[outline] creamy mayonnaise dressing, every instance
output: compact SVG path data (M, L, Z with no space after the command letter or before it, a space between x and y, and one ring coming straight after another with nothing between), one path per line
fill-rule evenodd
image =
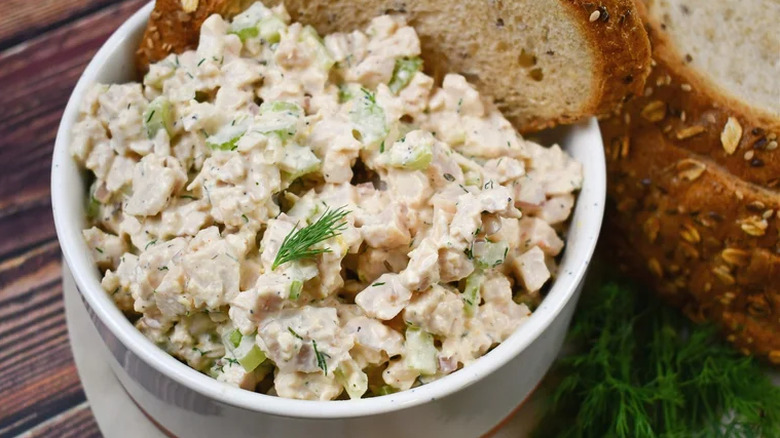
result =
M546 148L520 137L505 118L460 75L446 75L440 87L420 70L420 43L414 29L390 15L375 18L365 32L339 33L320 38L312 28L290 22L284 7L268 9L258 3L229 23L214 14L203 23L198 48L153 64L142 83L94 85L81 105L80 120L73 129L72 155L95 176L87 204L92 227L83 232L97 266L104 272L103 287L149 339L188 365L229 384L290 398L323 400L383 394L431 381L469 364L514 332L532 314L528 306L556 273L556 257L564 247L560 236L582 182L582 168L557 146ZM326 252L273 266L286 237L340 206L348 212L337 234L312 246Z

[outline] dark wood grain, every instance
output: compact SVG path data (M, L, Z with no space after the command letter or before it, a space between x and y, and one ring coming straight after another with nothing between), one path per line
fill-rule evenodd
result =
M109 35L133 12L146 2L133 0L109 8L27 42L20 48L8 50L0 54L0 81L6 90L0 94L0 105L4 114L0 121L0 137L4 143L0 151L0 235L15 236L15 239L0 239L0 257L7 256L15 251L39 244L54 237L50 211L49 190L50 155L62 111L72 89L86 64Z
M109 4L122 2L120 0L2 0L0 4L0 50L9 47L57 26L81 16L87 15L104 7Z
M62 296L60 251L53 227L49 192L51 152L62 112L74 85L87 63L107 37L132 13L144 4L147 0L44 0L38 1L0 0L0 122L0 371L0 436L15 436L19 434L36 437L64 436L79 437L100 436L80 384L69 346Z
M55 436L63 438L96 438L101 436L88 405L85 402L76 406L70 410L55 417L37 427L29 432L29 438L45 438Z

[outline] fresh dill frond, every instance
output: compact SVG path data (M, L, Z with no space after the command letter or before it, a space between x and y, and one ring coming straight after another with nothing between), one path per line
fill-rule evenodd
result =
M303 340L303 338L296 332L290 327L288 327L288 331L296 338L300 340Z
M537 437L615 437L623 438L671 437L780 437L780 388L773 385L756 360L742 355L722 342L713 327L693 324L676 310L661 304L657 298L638 288L622 283L611 283L586 288L569 332L569 343L577 350L559 361L547 382L552 388L547 400L548 408L536 432Z
M311 248L315 245L328 239L339 235L348 226L344 219L350 212L343 206L333 210L327 208L323 214L313 223L305 227L298 229L297 226L285 237L272 264L272 270L283 264L288 262L306 258L310 258L320 254L331 252L329 248Z
M316 340L312 340L312 344L316 359L316 363L319 368L323 370L324 374L327 375L328 371L327 363L325 359L326 356L329 357L327 354L320 352L317 346Z

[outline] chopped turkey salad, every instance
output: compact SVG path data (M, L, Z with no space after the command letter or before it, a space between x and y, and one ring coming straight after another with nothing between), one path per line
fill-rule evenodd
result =
M527 320L542 288L555 276L556 260L564 245L561 236L582 182L582 167L557 146L544 147L520 137L507 120L460 75L447 74L439 86L422 71L420 43L414 29L393 16L377 16L364 32L338 33L321 38L313 28L292 22L282 6L270 9L257 2L229 23L216 14L203 23L198 48L152 64L142 83L94 84L82 104L70 147L74 157L93 177L87 204L90 226L83 235L101 272L103 287L146 337L187 365L230 385L289 398L321 400L375 396L402 390L440 378L472 363L509 336Z

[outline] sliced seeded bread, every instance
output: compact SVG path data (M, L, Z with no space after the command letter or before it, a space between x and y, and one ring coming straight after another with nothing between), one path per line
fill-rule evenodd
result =
M780 150L777 137L780 132L780 33L776 25L780 19L780 3L775 0L754 0L739 2L720 0L646 0L639 5L653 44L654 69L641 98L634 100L632 108L638 109L638 117L631 120L632 125L655 124L680 146L699 154L708 156L740 178L765 187L780 189Z
M721 326L728 339L745 353L754 352L780 365L780 152L777 147L780 117L773 113L772 99L780 104L777 82L764 88L755 85L755 77L745 78L741 85L728 82L727 74L707 74L721 66L712 58L712 45L701 41L718 36L711 31L732 26L723 2L702 0L647 0L638 7L647 27L653 49L653 68L644 93L626 103L616 116L600 122L607 155L609 208L605 233L625 267L696 320L712 320ZM751 9L762 0L740 2L740 10L756 14L775 13L774 22L780 21L780 8ZM776 61L753 54L754 69L774 69ZM739 51L760 53L761 49L746 41ZM753 94L774 93L772 98L753 99ZM685 21L686 16L699 17Z
M136 52L136 69L141 76L147 71L149 64L163 59L171 53L178 53L197 47L199 39L200 26L209 16L215 13L230 18L241 12L254 2L254 0L157 0L153 11L150 17L139 47Z
M693 154L670 141L662 131L655 127L633 130L629 137L624 136L622 122L614 119L602 124L608 158L608 195L611 201L604 234L619 251L617 259L646 284L655 288L664 298L682 307L687 314L698 321L709 319L721 325L729 339L740 348L763 355L780 364L780 261L779 219L780 199L776 192L742 181L710 159Z
M386 13L402 15L417 31L421 39L426 71L438 78L446 72L460 72L477 85L481 93L494 97L501 110L521 131L530 131L610 112L628 96L641 92L649 67L649 42L631 0L605 0L598 3L581 0L531 0L515 1L369 0L358 2L351 0L285 0L285 5L293 20L313 25L321 34L365 28L373 17ZM159 0L138 54L138 66L143 72L149 63L160 59L173 51L179 52L196 46L198 26L207 14L227 10L226 5L237 0ZM181 3L197 5L194 12L184 13Z

